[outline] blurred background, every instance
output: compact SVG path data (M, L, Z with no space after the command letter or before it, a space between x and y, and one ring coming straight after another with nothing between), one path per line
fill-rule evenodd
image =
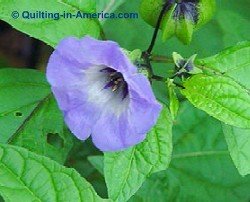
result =
M53 49L42 42L26 35L18 31L13 28L8 24L0 20L0 67L16 67L20 68L25 67L30 68L43 69L46 65L47 60Z

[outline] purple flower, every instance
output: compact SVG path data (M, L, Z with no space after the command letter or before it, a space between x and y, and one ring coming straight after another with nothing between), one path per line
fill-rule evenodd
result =
M102 151L114 151L123 149L136 144L142 141L151 127L155 124L162 106L156 100L154 96L149 82L146 77L137 73L137 69L129 60L117 43L110 41L101 41L88 37L80 39L70 37L62 40L50 57L47 69L47 78L52 87L53 92L60 108L63 112L66 123L74 135L81 140L85 140L91 135L93 143Z

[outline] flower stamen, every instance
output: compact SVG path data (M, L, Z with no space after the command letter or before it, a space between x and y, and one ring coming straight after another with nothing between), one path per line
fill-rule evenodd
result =
M122 96L122 100L126 98L128 94L128 86L122 74L123 73L118 72L111 68L107 67L105 68L100 70L100 72L103 72L107 74L107 82L105 86L104 85L104 89L108 89L110 88L112 92L114 92L121 93Z

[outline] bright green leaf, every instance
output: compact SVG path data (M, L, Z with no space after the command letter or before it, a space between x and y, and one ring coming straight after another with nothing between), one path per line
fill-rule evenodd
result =
M60 0L57 2L64 3L67 7L67 5L75 8L78 10L83 11L90 13L92 13L96 12L96 10L97 4L95 0L84 0L84 2L81 0Z
M159 118L158 122L153 129L149 132L147 137L145 141L138 145L126 150L121 152L111 153L105 153L104 157L104 166L105 180L107 184L108 189L109 197L115 201L119 201L123 202L128 200L141 186L144 181L152 174L159 171L166 169L168 166L170 161L172 149L172 121L171 116L167 108L164 108Z
M142 0L140 3L140 16L148 23L152 26L155 26L163 5L161 0ZM154 11L156 12L151 12Z
M25 149L19 147L0 144L0 192L6 201L56 201L65 201L69 202L86 201L86 202L103 201L96 193L89 183L83 178L73 169L66 168L47 158L33 153Z
M230 153L235 165L239 172L242 176L249 174L250 174L250 129L242 129L230 126L223 124L223 130Z
M227 49L214 56L200 60L200 62L204 68L206 68L219 72L223 73L233 78L240 83L249 89L250 89L250 81L249 77L250 73L250 42L245 42L238 44L239 45Z
M68 13L75 14L79 11L84 12L90 12L87 10L80 10L86 6L82 6L83 2L74 0L76 1L71 2L66 0L60 1L30 1L22 0L14 1L4 0L0 0L0 19L10 24L15 28L33 37L43 41L49 45L53 47L57 45L60 40L68 36L72 36L81 37L88 35L95 37L99 37L99 22L95 19L85 19L77 18L79 19L71 18L66 19L60 18L59 20L51 19L22 19L22 11L35 12L39 9L39 11L47 11L53 13L57 13L61 14ZM11 15L13 11L19 12L19 19L13 19Z
M166 13L165 18L164 16L162 24L161 27L162 25L162 30L163 32L162 37L163 41L165 41L170 38L175 34L176 26L175 20L173 18L173 13L176 6L172 6L172 8L168 11L170 12Z
M250 82L249 78L250 72L250 42L245 42L233 47L229 48L214 56L204 59L200 61L203 66L208 69L216 72L220 72L231 77L239 82L249 89L250 89ZM241 175L245 175L250 173L250 136L247 134L250 134L250 131L246 129L240 129L235 127L223 125L224 132L230 153L233 160L238 170Z
M214 0L200 0L199 6L199 10L198 25L196 26L200 27L205 24L210 20L211 20L211 19L215 13L216 7L216 1Z
M89 139L85 141L80 141L76 138L74 138L74 145L70 152L69 152L67 160L65 164L65 166L72 168L73 168L83 177L90 182L100 197L104 198L108 198L107 189L104 178L96 168L94 164L90 164L93 163L89 161L89 157L97 157L92 155L101 155L102 153L95 147L90 139ZM103 171L103 166L102 169Z
M223 135L220 122L214 119L203 112L193 107L187 103L183 103L180 109L176 123L173 129L173 147L174 149L171 162L167 170L154 174L146 181L142 187L130 201L139 202L137 201L150 202L182 201L193 202L229 202L250 201L250 195L249 189L250 185L250 175L243 178L238 174L231 160Z
M227 124L243 128L250 128L250 97L249 92L236 82L232 79L227 77L221 76L209 76L200 74L194 76L187 80L184 84L185 89L181 91L192 104L198 108L203 110L212 116Z
M8 143L24 147L37 153L45 155L63 164L72 145L71 134L65 129L62 115L51 93L48 83L46 82L44 74L34 70L12 69L0 69L0 97L1 101L0 108L0 143Z
M96 0L96 5L97 9L96 7L97 12L110 13L115 12L118 7L122 5L125 1L126 0ZM108 19L103 18L105 19L99 19L102 24L108 20Z
M195 26L195 24L189 20L185 19L181 20L176 23L176 35L178 39L179 37L180 41L181 41L185 44L189 44L191 42Z

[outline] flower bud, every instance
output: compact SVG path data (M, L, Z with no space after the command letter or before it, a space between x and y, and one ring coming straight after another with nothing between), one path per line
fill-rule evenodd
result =
M202 70L197 67L196 67L194 62L196 58L197 55L196 54L191 56L189 59L185 59L179 54L175 52L173 52L173 58L176 68L177 72L176 74L180 77L189 77L189 76L194 74L198 74L202 73Z
M162 37L164 42L165 41L174 35L185 44L191 43L193 33L196 29L210 20L214 12L215 8L215 0L142 0L140 9L140 13L143 19L148 23L153 26L155 26L161 11L164 7L166 5L165 9L164 14L160 28L162 29L163 33Z

